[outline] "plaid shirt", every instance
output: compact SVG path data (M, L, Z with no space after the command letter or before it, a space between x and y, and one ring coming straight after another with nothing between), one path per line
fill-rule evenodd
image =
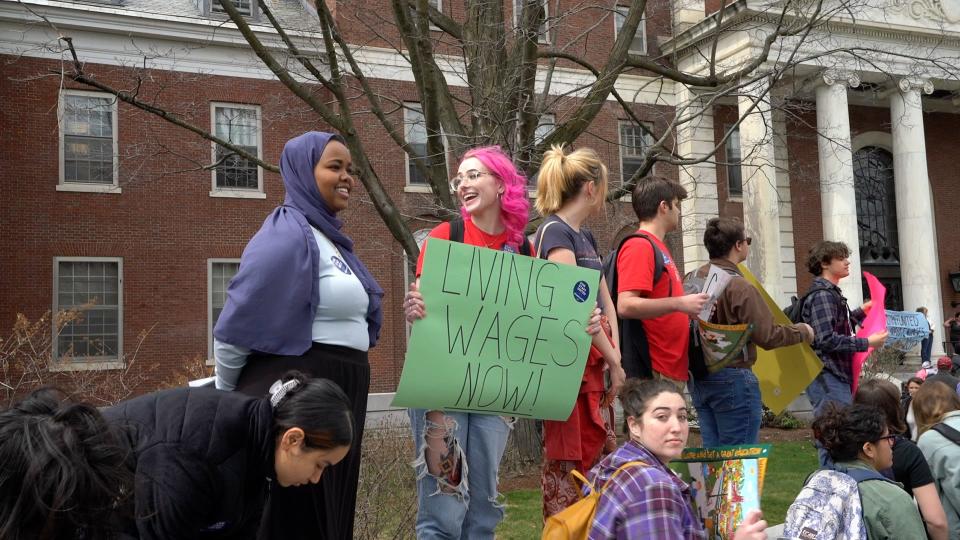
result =
M644 539L683 540L705 540L707 536L702 524L693 512L689 487L655 457L635 441L629 441L606 457L590 471L589 477L596 487L603 490L589 535L589 540L613 539L622 540ZM635 460L644 461L649 466L634 466L620 472L611 484L604 489L604 485L616 469L623 464Z
M860 325L865 317L863 310L859 308L851 312L839 287L822 277L816 277L811 287L827 287L833 291L817 291L810 295L804 303L801 319L813 328L815 336L813 347L824 364L824 369L830 372L846 383L852 382L852 361L853 353L868 350L868 339L854 337L851 323Z

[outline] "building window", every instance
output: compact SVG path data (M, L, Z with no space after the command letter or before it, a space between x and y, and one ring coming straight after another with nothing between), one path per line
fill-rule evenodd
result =
M642 18L635 33L628 52L632 54L644 55L646 52L645 29L646 19ZM614 14L614 32L615 40L619 35L630 8L626 6L616 6Z
M536 125L534 136L534 143L538 145L544 141L546 137L550 135L556 128L556 119L554 113L545 113L540 115L537 126Z
M623 120L619 124L620 152L621 178L621 184L626 182L632 178L636 171L640 169L644 162L644 149L652 144L650 136L637 124L631 121Z
M534 134L534 144L538 145L542 143L546 137L550 135L556 128L556 121L554 113L543 113L539 118ZM538 178L538 171L527 177L527 187L530 192L536 190Z
M725 153L727 177L728 193L729 197L734 198L741 198L743 194L742 174L741 165L741 153L739 127L730 126L726 126L725 133L729 133L725 146Z
M427 154L427 132L421 106L413 103L406 103L403 110L404 114L405 140L413 153L408 152L406 156L408 174L407 179L408 185L429 185L428 180L416 166L414 162L419 161L425 165L429 165L425 158Z
M233 0L233 3L239 13L245 16L251 16L255 14L256 0ZM219 0L208 0L210 3L210 11L217 13L225 13L225 10Z
M240 263L239 259L208 259L208 358L213 360L213 330L225 305L226 293L229 283L239 270Z
M87 190L112 190L118 185L117 162L117 104L114 96L105 94L71 90L66 90L61 97L61 112L60 147L61 153L60 186L65 187L93 188Z
M540 43L550 43L549 26L549 9L547 0L541 0L544 14L542 23L539 26L537 40ZM528 0L513 0L514 16L514 24L515 28L520 28L520 18L522 11L524 1L530 1Z
M53 355L56 360L85 361L116 361L122 359L122 258L100 258L56 257L54 261L54 313L68 313L67 322L54 337L54 348Z
M259 106L247 105L212 103L213 130L215 135L240 147L245 151L259 158L262 156L260 109ZM241 196L245 193L262 194L262 171L255 163L239 156L227 149L214 143L212 158L217 165L212 171L213 181L213 195Z
M407 182L408 186L420 186L429 187L429 181L414 164L419 161L429 168L427 158L427 142L428 134L421 105L417 103L403 103L405 141L409 144L413 153L406 153ZM447 138L441 133L441 139L444 149L444 160L448 146Z

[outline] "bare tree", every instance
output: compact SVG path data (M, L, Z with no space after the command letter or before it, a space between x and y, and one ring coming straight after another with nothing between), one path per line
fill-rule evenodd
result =
M538 0L515 0L520 11L512 21L513 8L500 0L467 2L456 16L438 10L427 0L390 0L388 14L382 0L347 0L314 3L313 31L293 30L275 15L268 1L257 4L276 39L267 43L230 0L216 0L259 59L305 108L344 135L361 173L361 179L374 206L394 237L412 259L419 253L408 224L371 161L356 118L374 117L393 143L413 157L420 154L406 141L403 124L395 119L404 102L392 89L366 72L361 57L368 41L400 52L410 63L427 135L426 153L412 161L432 190L434 213L440 218L456 210L449 188L447 154L460 155L472 146L497 143L509 151L529 174L536 171L543 152L553 144L572 141L588 133L604 103L615 100L623 116L636 122L648 137L641 166L609 195L616 201L659 161L681 167L714 160L714 152L686 155L677 150L675 133L713 105L736 103L746 87L765 81L761 93L751 95L757 107L780 107L789 112L798 100L770 98L769 89L796 76L796 67L846 55L860 65L882 64L893 57L914 58L952 74L954 69L932 51L881 51L863 47L811 48L811 39L821 40L828 21L871 7L863 0L833 2L792 0L764 3L760 16L736 19L736 10L722 9L700 25L703 40L693 51L700 65L694 70L682 67L676 47L662 54L657 46L648 56L630 53L631 43L646 13L671 8L639 1L620 8L614 2L581 0L573 4ZM123 89L90 73L83 60L84 48L69 33L59 32L61 46L71 54L58 75L114 95L120 100L223 147L233 154L274 172L278 168L167 108L161 96L140 93L142 79ZM702 107L691 108L685 103L659 108L636 104L636 96L622 96L615 83L630 73L647 76L649 89L675 85L696 89ZM749 35L757 52L748 61L731 64L722 62L722 47L736 33ZM558 89L555 74L561 69L577 69L590 75L575 89ZM614 17L620 17L615 42L598 47L591 36L600 25L612 25ZM537 134L537 127L545 111L563 110L549 134ZM640 109L654 109L658 119L654 124L641 121ZM717 143L716 149L725 145L729 131ZM197 165L211 168L218 163Z

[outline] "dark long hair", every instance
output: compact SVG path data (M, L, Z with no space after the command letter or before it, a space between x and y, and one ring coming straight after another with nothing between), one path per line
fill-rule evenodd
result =
M902 412L900 406L900 393L894 384L888 381L874 378L865 381L860 384L854 397L854 403L869 405L877 408L884 414L888 428L893 434L903 434L908 429L902 417Z
M119 437L95 408L89 405L69 402L63 393L54 389L44 388L35 391L11 408L0 413L0 539L15 540L30 538L59 539L83 538L88 539L111 537L110 516L132 493L133 473L125 464L128 452L119 443Z
M883 413L877 407L861 404L855 404L843 407L838 406L835 402L830 402L822 413L813 423L812 428L814 436L823 446L835 462L849 461L857 458L865 442L877 442L883 435L886 425Z
M308 379L300 372L292 371L284 375L280 381L298 380L298 384L287 392L274 408L273 432L275 437L280 437L288 430L296 426L305 432L305 444L308 448L327 449L352 445L354 437L354 421L350 401L338 385L327 379Z

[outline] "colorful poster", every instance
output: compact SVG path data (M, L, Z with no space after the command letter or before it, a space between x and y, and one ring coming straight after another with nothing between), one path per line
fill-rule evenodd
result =
M711 448L686 448L680 458L670 465L691 488L695 514L703 521L709 540L731 540L737 528L751 510L759 509L767 460L770 452L770 445L742 445Z
M904 352L911 350L919 344L926 338L930 331L930 326L925 316L918 312L905 312L886 310L886 327L889 333L885 346L893 347Z
M885 302L886 288L870 272L862 272L867 282L869 290L871 303L871 308L855 336L865 338L875 333L883 331L886 327L887 323L886 319ZM873 349L869 347L867 351L854 353L852 363L852 392L856 392L857 387L863 366Z
M782 412L813 380L823 368L822 363L810 346L805 343L780 348L770 351L757 347L757 360L752 370L759 380L762 401L775 414ZM791 322L763 288L745 265L741 264L737 267L747 280L758 290L774 317L774 321L779 324L791 324Z
M594 308L600 276L598 271L437 239L430 239L419 286L426 308L426 317L413 323L402 373L393 406L424 408L560 420L567 420L578 394L592 338L584 331Z
M706 322L698 319L700 341L707 369L711 373L718 371L742 355L753 331L753 324L725 325Z

